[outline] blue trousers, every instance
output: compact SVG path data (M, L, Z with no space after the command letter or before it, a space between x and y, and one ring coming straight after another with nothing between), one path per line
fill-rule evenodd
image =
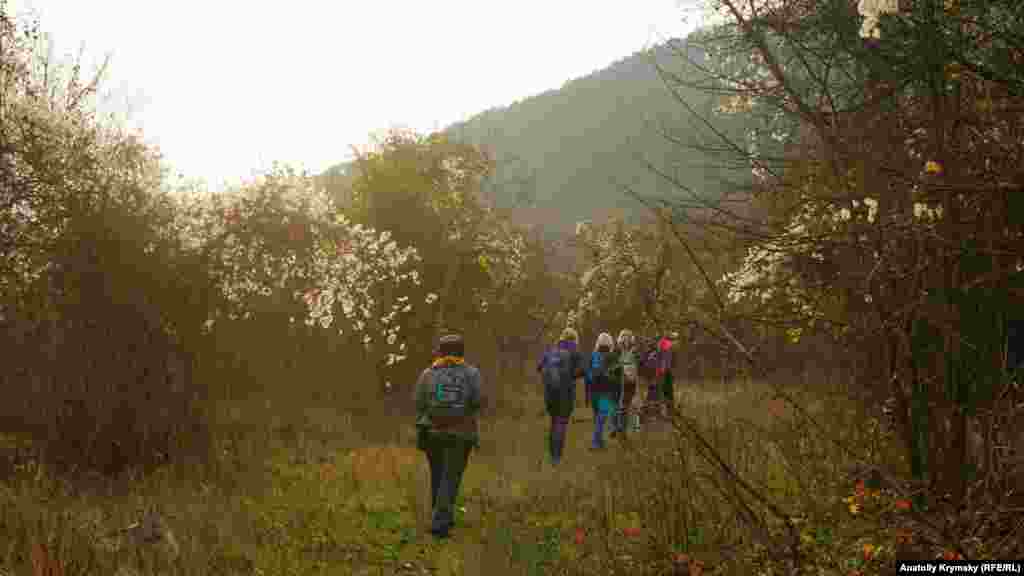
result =
M454 525L454 509L457 496L473 445L470 441L450 434L437 434L429 433L423 443L430 469L432 514L431 533L439 537L447 537L450 530Z
M592 406L594 413L594 420L595 424L592 442L592 448L602 448L605 446L604 435L604 427L605 423L613 412L614 408L614 404L610 396L606 394L594 394L592 398Z

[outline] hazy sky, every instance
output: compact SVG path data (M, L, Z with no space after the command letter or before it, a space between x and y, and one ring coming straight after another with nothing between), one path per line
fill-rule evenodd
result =
M513 3L475 0L299 0L271 2L260 0L12 0L14 10L33 8L41 17L42 29L53 34L58 55L75 52L84 41L87 63L112 53L112 67L106 87L119 109L129 112L131 123L143 129L148 139L159 145L170 162L187 176L208 178L212 184L247 176L275 160L300 163L316 171L347 157L350 145L365 145L370 133L398 125L423 130L437 129L491 107L508 104L604 66L658 40L687 33L695 24L693 10L680 7L680 0L585 1L571 0L521 0Z

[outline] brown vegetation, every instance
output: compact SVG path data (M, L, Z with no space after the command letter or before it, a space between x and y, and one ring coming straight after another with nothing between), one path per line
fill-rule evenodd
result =
M1006 326L1020 311L1023 138L1019 76L958 46L951 56L961 67L912 66L927 47L907 40L879 63L853 43L825 47L851 56L852 81L813 83L815 66L800 70L797 56L823 49L821 30L856 28L846 6L802 3L765 17L723 0L732 24L718 31L755 54L769 76L722 74L755 114L781 112L797 126L777 149L743 159L761 180L717 204L684 205L634 194L651 208L652 226L597 222L569 246L579 251L573 276L551 271L552 250L488 206L479 185L495 166L485 153L443 137L394 132L360 158L352 175L318 181L332 199L325 213L388 232L417 250L423 280L398 300L398 282L367 287L368 302L413 301L402 321L405 363L362 340L336 302L337 323L329 328L293 298L294 277L283 278L278 290L235 293L223 255L242 237L276 255L307 257L327 243L337 259L352 253L306 196L294 208L284 200L306 178L278 170L206 213L163 188L159 155L133 137L96 119L89 102L99 83L75 66L62 70L40 52L38 32L0 12L0 346L5 351L0 416L0 568L44 574L182 573L717 574L875 572L894 557L1005 557L1020 553L1021 392L1006 368ZM683 332L678 411L667 425L650 424L604 453L587 452L589 407L579 405L563 467L545 465L543 408L532 364L540 345L565 323L576 323L588 348L597 331ZM425 461L412 447L409 388L441 328L460 328L467 336L467 357L483 369L487 398L480 449L471 456L455 539L441 546L422 535L427 513ZM154 525L176 535L173 554L143 542L109 547L104 536L117 527ZM977 21L961 23L949 13L939 23L964 34L986 29L984 8L973 7ZM910 10L903 25L925 31L923 16ZM1008 43L1007 62L1019 61L1019 44ZM896 28L880 39L918 38ZM914 81L897 92L896 70ZM980 32L974 44L1004 45ZM868 99L851 102L850 83ZM383 303L361 319L384 317Z

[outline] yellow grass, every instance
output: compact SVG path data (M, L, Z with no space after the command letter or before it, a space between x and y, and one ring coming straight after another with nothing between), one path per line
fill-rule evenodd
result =
M147 568L159 573L190 574L526 574L618 572L664 573L671 554L686 553L723 573L749 574L749 567L730 545L756 550L755 541L731 507L696 477L710 471L683 439L664 426L652 426L603 452L589 452L591 422L572 422L563 465L555 470L543 458L547 425L539 398L528 397L528 418L495 417L481 422L482 446L471 457L458 507L458 526L450 542L438 543L425 534L429 485L425 458L414 449L412 422L380 414L370 418L352 416L343 409L266 397L222 409L218 462L204 470L172 466L144 479L125 478L88 493L74 493L29 462L0 486L4 493L0 515L0 568L21 573L30 570L34 545L61 550L63 574L114 573L120 567ZM696 418L737 471L787 508L826 522L846 488L838 484L841 460L826 462L819 453L802 471L789 468L800 445L791 415L784 407L764 408L767 386L690 383L678 386L683 411ZM177 559L164 558L156 551L105 553L91 545L91 534L129 524L140 507L160 509L177 536L183 554ZM857 431L855 410L838 402L810 402L819 414L829 408L826 420L837 438ZM803 450L829 450L821 437ZM581 400L576 417L590 418ZM392 438L382 444L369 439Z

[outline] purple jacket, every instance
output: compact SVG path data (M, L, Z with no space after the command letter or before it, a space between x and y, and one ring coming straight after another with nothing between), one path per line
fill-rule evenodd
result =
M560 340L554 348L561 350L568 350L571 352L576 352L577 348L577 343L574 341ZM537 365L537 372L542 372L546 354L546 353L541 355L541 357Z

